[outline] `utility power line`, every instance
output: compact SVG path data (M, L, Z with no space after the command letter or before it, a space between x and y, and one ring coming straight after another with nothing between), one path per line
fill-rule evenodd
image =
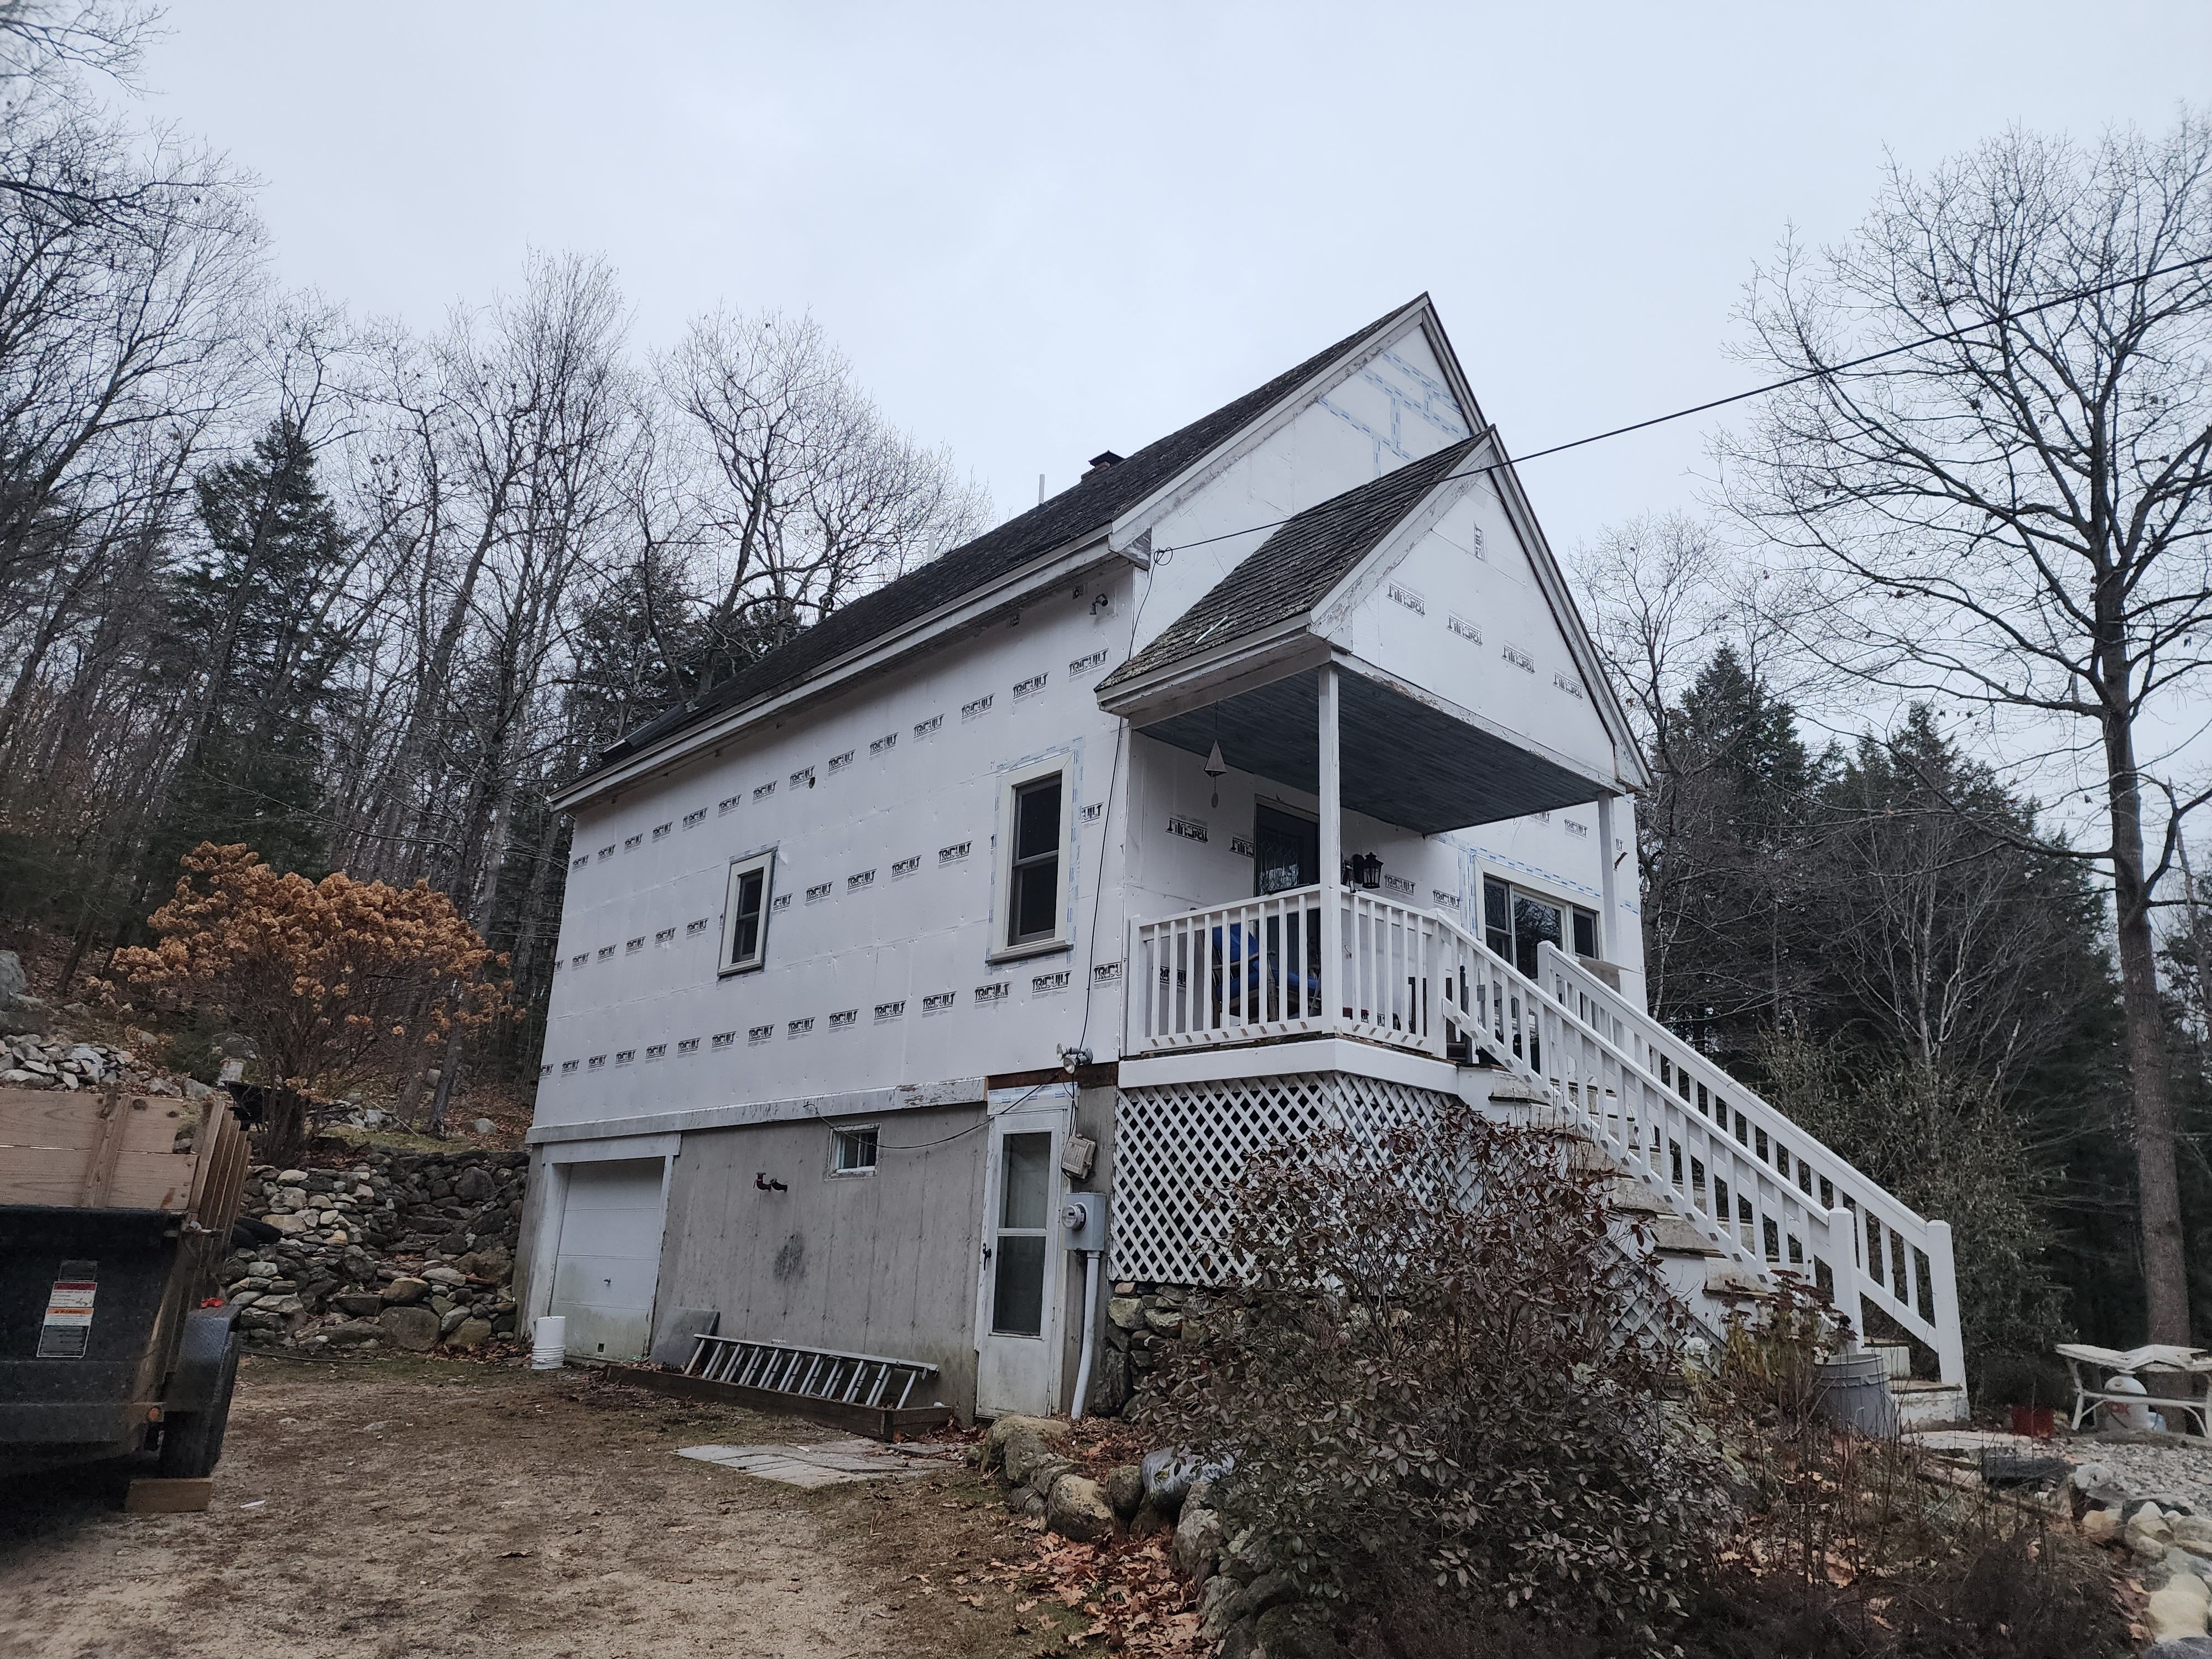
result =
M1929 333L1905 343L1831 365L1818 367L1796 375L1555 445L1448 475L1437 483L1483 476L1534 459L1555 455L1850 371L1934 344L1960 338L1978 330L2006 324L2172 275L2212 264L2212 254L2178 262L2109 283L2074 290L2039 303L1985 318L1954 329ZM1155 558L1288 524L1294 514L1154 550ZM1495 425L1487 429L1494 437Z

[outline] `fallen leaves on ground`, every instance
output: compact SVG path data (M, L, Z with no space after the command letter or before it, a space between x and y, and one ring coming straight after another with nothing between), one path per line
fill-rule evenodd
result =
M1040 1590L1091 1620L1088 1628L1066 1637L1071 1646L1101 1638L1109 1651L1148 1656L1198 1656L1206 1651L1198 1635L1198 1616L1190 1607L1187 1584L1170 1565L1161 1538L1094 1545L1070 1542L1048 1534L1039 1539L1029 1558L996 1564L990 1571L1010 1583ZM1018 1601L1016 1612L1027 1612L1041 1597Z

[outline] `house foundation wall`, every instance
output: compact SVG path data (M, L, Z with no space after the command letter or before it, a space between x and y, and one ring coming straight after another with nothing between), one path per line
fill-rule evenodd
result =
M981 1104L895 1114L879 1123L878 1168L871 1175L835 1175L831 1170L831 1127L868 1123L865 1117L686 1133L672 1181L655 1316L656 1332L678 1306L717 1309L723 1334L928 1361L939 1367L936 1397L966 1415L974 1408L975 1324L987 1133ZM784 1183L784 1190L761 1190L756 1177Z

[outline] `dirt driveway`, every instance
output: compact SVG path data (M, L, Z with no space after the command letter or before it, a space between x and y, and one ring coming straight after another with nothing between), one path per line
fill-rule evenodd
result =
M814 1441L826 1431L742 1411L699 1407L600 1384L590 1372L536 1374L510 1366L395 1359L346 1366L252 1359L242 1370L213 1509L201 1516L127 1516L118 1510L123 1476L112 1470L0 1485L0 1659L407 1659L410 1656L500 1656L501 1659L681 1659L713 1655L802 1659L953 1654L1002 1659L1070 1650L1052 1607L1021 1597L988 1563L1024 1558L1032 1547L989 1485L954 1458L923 1477L797 1490L674 1455L682 1444Z

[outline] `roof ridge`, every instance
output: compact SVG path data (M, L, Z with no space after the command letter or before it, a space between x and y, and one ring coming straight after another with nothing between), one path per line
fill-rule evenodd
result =
M1252 390L1144 447L1118 463L1084 474L1067 489L837 609L770 653L629 732L599 754L596 772L722 710L734 708L799 684L840 656L865 647L892 630L958 600L1000 575L1103 526L1161 487L1352 348L1427 301L1425 291Z

